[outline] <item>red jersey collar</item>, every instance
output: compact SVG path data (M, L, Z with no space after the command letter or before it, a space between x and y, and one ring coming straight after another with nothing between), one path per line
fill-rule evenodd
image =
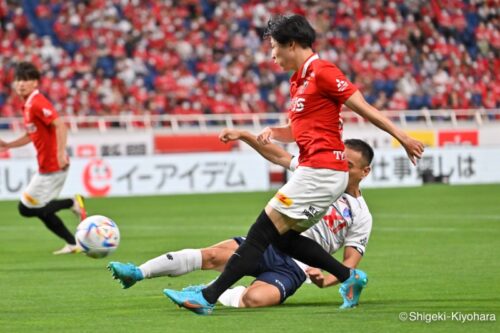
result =
M305 62L301 67L297 73L301 72L301 79L305 78L307 71L311 63L316 60L319 59L319 55L317 53L313 53Z
M36 96L39 92L38 88L37 90L36 88L28 97L24 105L26 108L26 106L30 106L31 104L31 102L35 95Z

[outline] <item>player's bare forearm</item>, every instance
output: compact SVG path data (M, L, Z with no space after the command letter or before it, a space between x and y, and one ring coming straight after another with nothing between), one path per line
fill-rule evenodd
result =
M349 108L371 122L371 123L390 134L399 141L406 151L409 158L413 164L416 164L416 160L422 157L424 149L423 144L419 141L412 138L396 126L393 122L374 107L367 102L359 91L356 91L345 103Z
M231 141L236 140L240 140L244 142L254 149L262 156L269 161L273 163L284 167L285 168L289 168L292 157L292 155L287 152L282 148L275 144L270 143L270 144L263 145L259 143L256 136L247 131L242 130L230 129L224 129L219 136L223 142Z
M59 117L52 122L52 124L55 128L57 145L57 155L59 163L59 166L63 169L67 167L69 162L68 163L68 158L66 153L67 133L67 128L63 121Z
M309 268L307 272L311 281L315 284L320 288L324 288L333 286L339 283L339 280L333 275L328 273L324 275L319 269L315 268ZM343 265L350 268L356 268L361 260L363 255L354 248L349 246L344 248L344 256Z
M31 140L28 133L25 133L24 135L10 142L6 142L2 140L0 140L0 148L2 148L5 150L7 149L20 147L25 145L31 142Z
M273 163L281 166L285 168L289 168L292 157L292 155L277 145L272 143L264 145L258 144L257 137L246 131L241 135L241 140L246 143L254 149L262 156L269 161Z
M257 141L261 144L265 145L271 143L271 140L275 140L284 143L290 143L295 141L292 131L290 123L286 125L278 127L265 127L257 137Z

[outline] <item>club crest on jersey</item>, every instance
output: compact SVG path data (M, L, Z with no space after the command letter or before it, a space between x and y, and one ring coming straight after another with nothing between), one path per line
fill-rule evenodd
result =
M345 207L342 213L343 218L347 219L351 219L352 218L351 209L350 211L349 207Z
M298 95L299 93L299 95L304 93L309 83L309 80L306 80L299 88L297 92Z

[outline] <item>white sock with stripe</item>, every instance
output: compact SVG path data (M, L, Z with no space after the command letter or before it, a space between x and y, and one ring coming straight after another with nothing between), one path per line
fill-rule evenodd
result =
M184 249L184 250L173 252L169 252L158 257L152 259L139 266L144 278L151 278L163 276L177 276L201 269L202 265L202 257L201 250L197 249Z

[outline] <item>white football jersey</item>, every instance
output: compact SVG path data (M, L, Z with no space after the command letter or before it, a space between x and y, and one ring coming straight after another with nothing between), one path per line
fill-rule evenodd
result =
M336 252L344 246L349 246L354 247L362 254L364 254L370 234L372 226L372 217L363 197L353 197L345 192L335 203L330 206L328 213L324 216L322 220L302 234L314 240L322 246L328 253L332 254Z

